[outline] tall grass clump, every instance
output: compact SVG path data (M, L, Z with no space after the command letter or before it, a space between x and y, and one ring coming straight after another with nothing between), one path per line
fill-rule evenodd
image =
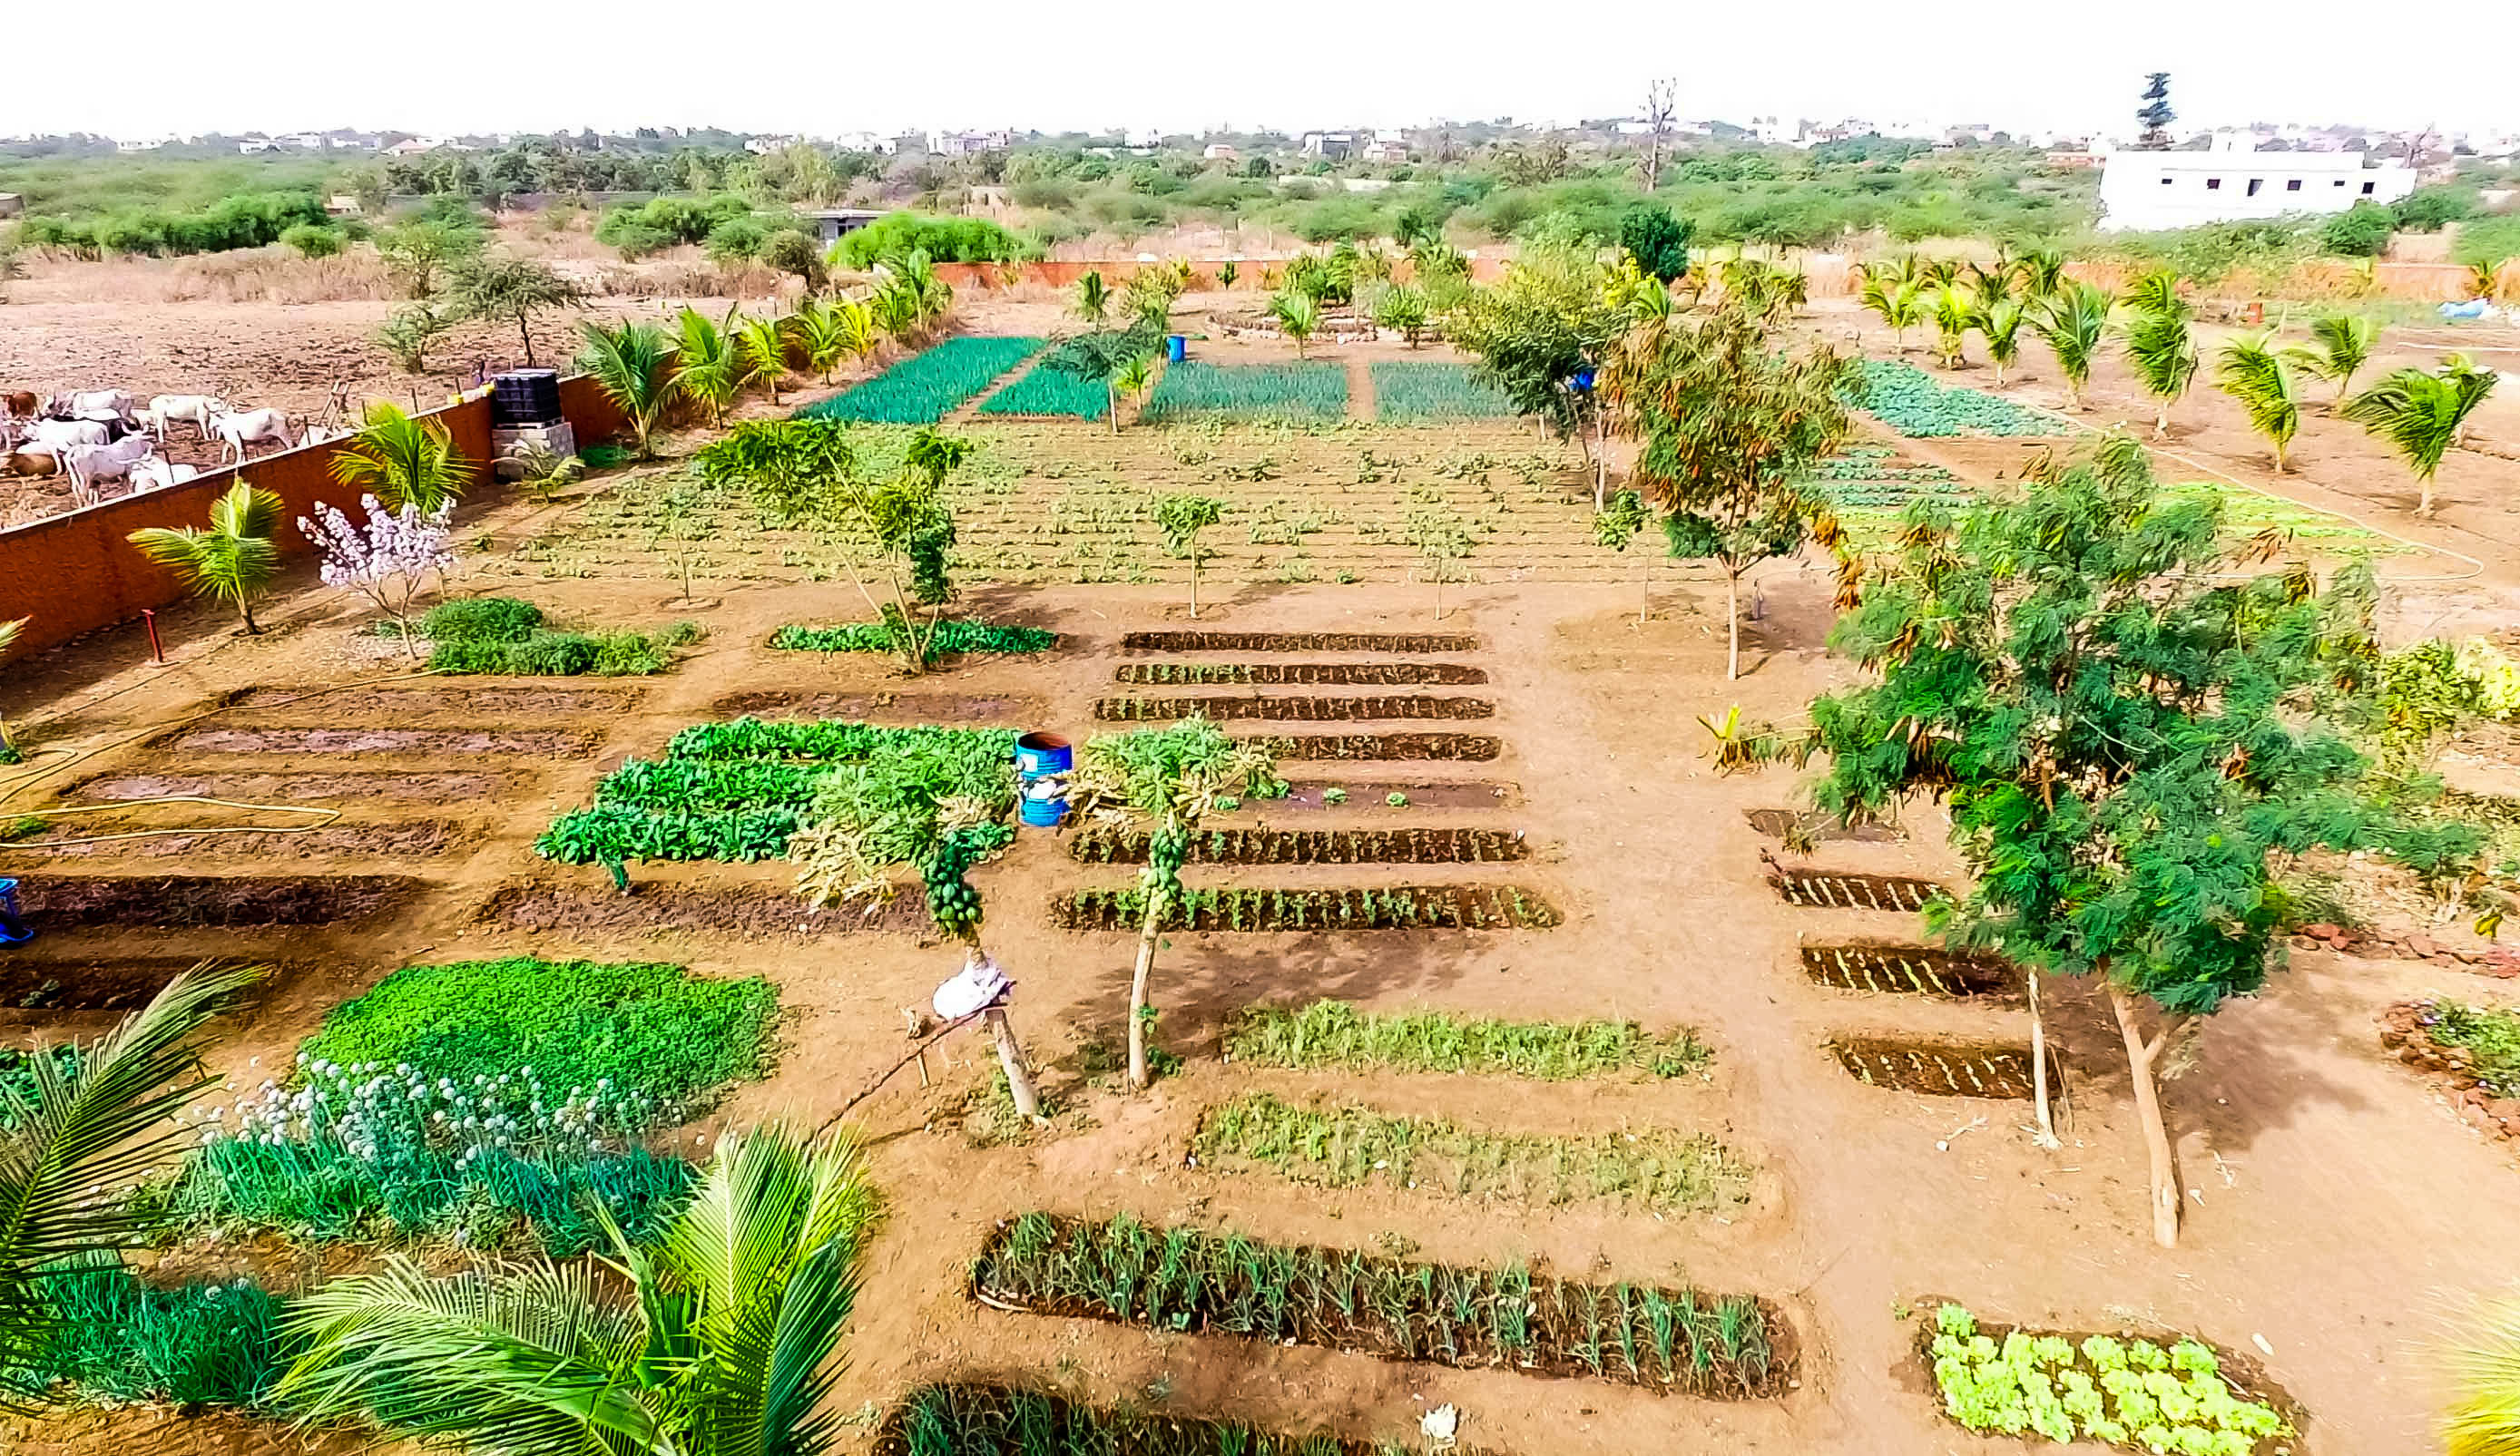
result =
M1189 1419L1170 1412L1156 1414L1132 1408L1101 1409L1078 1404L1045 1391L976 1384L944 1384L920 1387L894 1407L878 1430L875 1456L1051 1456L1055 1453L1107 1453L1111 1456L1402 1456L1403 1448L1340 1439L1326 1433L1300 1436L1261 1432L1234 1423Z
M191 1283L165 1290L145 1285L112 1254L101 1254L58 1266L39 1286L47 1321L18 1366L5 1373L8 1389L26 1397L64 1396L90 1402L253 1409L261 1406L289 1357L281 1302L248 1279Z
M1513 1022L1493 1018L1467 1018L1440 1012L1386 1014L1365 1012L1346 1002L1325 999L1300 1008L1250 1007L1225 1034L1228 1058L1295 1069L1334 1068L1514 1076L1552 1081L1641 1073L1660 1080L1688 1075L1710 1062L1713 1052L1687 1028L1656 1035L1632 1022L1598 1020L1575 1022Z

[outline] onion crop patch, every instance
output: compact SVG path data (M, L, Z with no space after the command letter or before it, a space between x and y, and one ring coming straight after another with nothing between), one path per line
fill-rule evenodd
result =
M1346 415L1349 395L1345 366L1319 362L1249 365L1221 365L1191 361L1167 366L1143 415L1149 423L1210 418L1229 421L1338 419Z
M1796 1346L1789 1326L1766 1300L1631 1283L1588 1284L1535 1273L1520 1265L1492 1269L1415 1263L1322 1246L1284 1246L1193 1228L1152 1228L1128 1217L1093 1222L1032 1212L999 1226L972 1266L972 1294L995 1308L1122 1323L1155 1331L1225 1334L1460 1368L1508 1368L1541 1375L1593 1378L1705 1398L1749 1398L1782 1393L1794 1375Z
M1517 412L1502 391L1477 379L1468 365L1429 361L1380 361L1370 364L1369 370L1374 393L1376 419L1388 423L1512 418Z
M426 887L419 879L395 875L80 877L45 875L21 886L21 904L27 919L40 927L153 928L251 928L339 924L367 919L407 904Z
M946 339L842 393L796 411L795 418L834 419L892 424L932 424L1045 345L1046 339L1026 336L965 336Z
M2000 436L2052 436L2070 432L2068 427L1996 396L1964 387L1946 385L1915 366L1893 360L1862 360L1851 374L1843 394L1848 404L1870 413L1895 431L1908 438L1936 438L1965 435Z
M2035 1095L2029 1048L1998 1044L1907 1040L1883 1037L1848 1037L1832 1041L1829 1048L1849 1075L1869 1085L1926 1095L2027 1100ZM2059 1064L2051 1047L2048 1061L2051 1096L2061 1095L2063 1088Z
M2088 1440L2131 1451L2198 1453L2202 1456L2287 1456L2308 1417L2251 1359L2187 1337L2165 1344L2131 1333L2085 1336L1982 1325L1962 1306L1944 1302L1918 1338L1919 1354L1933 1371L1945 1417L1975 1434L2005 1436L2039 1435L2058 1445Z
M1039 362L1013 381L981 402L975 413L987 417L1068 419L1099 421L1108 418L1108 392L1103 382L1075 375Z
M1307 633L1182 631L1153 631L1126 633L1120 642L1124 651L1195 652L1262 652L1346 651L1402 654L1458 653L1478 650L1475 637L1450 634Z
M1213 685L1456 685L1487 684L1486 670L1466 665L1435 662L1216 663L1138 662L1121 664L1114 672L1114 681L1125 684L1173 686Z
M1456 761L1482 762L1496 759L1502 751L1502 741L1494 736L1439 732L1403 732L1279 737L1256 740L1282 761L1314 762L1385 760L1404 761Z
M1919 910L1930 900L1948 895L1948 891L1936 882L1910 877L1829 872L1776 866L1770 870L1769 882L1787 903L1811 907L1909 911Z
M1389 1444L1343 1439L1324 1432L1299 1435L1260 1432L1238 1423L1192 1418L1176 1413L1169 1402L1161 1415L1129 1406L1109 1410L1076 1403L1052 1392L992 1384L955 1383L923 1386L910 1392L878 1424L872 1456L1053 1456L1057 1453L1092 1453L1102 1456L1393 1456ZM1469 1447L1456 1447L1461 1456L1477 1456Z
M1998 958L1958 953L1924 947L1850 944L1846 945L1804 945L1799 953L1806 974L1817 983L1854 992L1907 993L1956 999L2018 993L2020 978Z
M148 746L201 754L235 754L384 755L460 758L495 755L545 758L583 758L593 753L601 740L596 731L564 729L425 729L370 728L202 728L184 730Z
M1752 1170L1712 1136L1652 1127L1562 1136L1507 1133L1467 1127L1445 1120L1392 1116L1359 1105L1302 1106L1257 1091L1206 1110L1191 1144L1196 1165L1229 1170L1267 1168L1295 1182L1336 1188L1373 1186L1544 1205L1605 1203L1659 1216L1683 1216L1736 1209L1748 1201Z
M1526 842L1517 831L1482 828L1328 829L1274 830L1251 828L1219 828L1193 831L1189 838L1188 862L1233 864L1473 863L1517 861L1527 857ZM1095 826L1069 837L1070 858L1086 863L1142 863L1148 860L1150 831Z
M1111 697L1095 700L1094 717L1102 722L1174 721L1201 715L1213 720L1263 720L1296 722L1441 720L1472 720L1493 717L1496 708L1492 701L1467 697L1384 695L1358 697L1307 696L1231 696L1157 698Z
M1166 916L1165 926L1177 930L1229 933L1297 931L1320 933L1434 929L1506 930L1550 928L1561 923L1562 916L1540 896L1514 887L1425 885L1366 888L1191 889ZM1070 891L1052 900L1052 919L1058 928L1081 931L1139 931L1147 914L1144 891L1131 889Z

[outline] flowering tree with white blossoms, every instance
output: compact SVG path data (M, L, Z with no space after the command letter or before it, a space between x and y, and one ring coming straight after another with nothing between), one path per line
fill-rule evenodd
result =
M397 624L408 653L419 656L411 618L431 571L436 573L442 586L455 561L448 548L454 503L451 499L426 513L414 503L389 512L373 494L360 498L368 519L364 527L356 525L341 511L318 501L315 520L299 517L298 528L324 557L319 576L326 585L358 592Z

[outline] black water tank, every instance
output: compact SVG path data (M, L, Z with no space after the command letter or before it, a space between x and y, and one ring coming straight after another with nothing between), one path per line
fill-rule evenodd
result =
M536 369L504 373L493 376L493 425L532 425L556 422L562 419L558 373L552 370Z

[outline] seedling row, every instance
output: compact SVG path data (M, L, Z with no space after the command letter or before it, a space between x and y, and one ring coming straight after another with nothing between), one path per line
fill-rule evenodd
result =
M1373 760L1484 762L1496 759L1502 753L1502 741L1494 736L1444 732L1378 733L1314 735L1255 739L1281 760L1302 762L1364 761Z
M1855 1037L1832 1041L1830 1049L1848 1074L1868 1084L1920 1094L2025 1100L2035 1095L2031 1054L2027 1048L1985 1043L1918 1042L1892 1038ZM2051 1096L2061 1094L2061 1076L2051 1047L2048 1064Z
M1231 864L1480 863L1522 860L1528 854L1521 834L1502 829L1445 828L1272 830L1255 828L1225 828L1194 831L1189 838L1189 862ZM1150 836L1146 829L1117 829L1100 826L1074 834L1068 846L1072 859L1089 863L1143 863L1148 860Z
M1814 907L1906 911L1918 910L1929 901L1949 893L1935 882L1910 877L1811 871L1780 868L1772 869L1768 881L1787 903Z
M924 1386L909 1393L885 1415L875 1435L874 1456L1392 1456L1392 1447L1319 1434L1297 1436L1257 1431L1239 1424L1147 1412L1134 1407L1104 1409L1072 1402L1055 1393L991 1384L956 1383Z
M1115 670L1114 681L1125 684L1171 686L1182 685L1458 685L1486 684L1489 680L1485 669L1443 662L1214 663L1123 663Z
M1921 994L1954 999L1999 995L2019 991L2019 977L1999 959L1918 947L1868 945L1806 945L1800 951L1805 973L1815 982L1850 991Z
M1494 716L1496 706L1492 700L1463 697L1409 695L1382 695L1358 697L1299 696L1224 696L1154 698L1111 697L1096 699L1094 717L1104 722L1162 722L1203 716L1213 720L1260 720L1292 722L1477 720Z
M1165 928L1202 932L1362 931L1441 929L1503 930L1550 928L1561 923L1562 915L1537 895L1509 886L1399 886L1386 888L1194 889L1171 906L1163 922ZM1081 931L1137 931L1147 915L1143 890L1081 889L1053 899L1051 916L1058 928Z
M1176 631L1149 631L1124 634L1120 645L1124 651L1185 652L1284 652L1332 651L1400 654L1461 653L1478 650L1475 637L1447 634L1312 633Z

